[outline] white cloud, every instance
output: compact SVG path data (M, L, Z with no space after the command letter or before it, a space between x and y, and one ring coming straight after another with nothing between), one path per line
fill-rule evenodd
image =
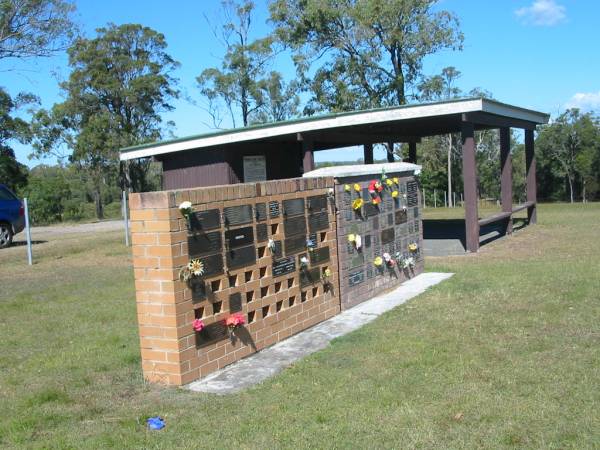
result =
M526 24L530 24L538 26L554 26L566 19L566 8L563 6L558 4L553 0L535 0L530 6L521 8L515 11L516 16L522 20Z
M578 108L584 111L591 111L593 110L600 111L600 91L596 92L582 93L577 93L572 96L565 106L568 108Z

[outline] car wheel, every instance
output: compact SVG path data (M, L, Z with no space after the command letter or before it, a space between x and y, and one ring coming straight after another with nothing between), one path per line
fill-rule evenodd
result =
M12 242L13 236L11 226L5 223L0 223L0 248L4 248L10 246Z

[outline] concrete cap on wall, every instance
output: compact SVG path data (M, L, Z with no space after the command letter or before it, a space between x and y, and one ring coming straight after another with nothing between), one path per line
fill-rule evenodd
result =
M404 162L387 162L389 163L369 164L343 165L319 168L315 170L304 173L302 177L347 177L367 175L380 175L384 169L386 173L397 173L401 172L419 175L422 168L420 165Z

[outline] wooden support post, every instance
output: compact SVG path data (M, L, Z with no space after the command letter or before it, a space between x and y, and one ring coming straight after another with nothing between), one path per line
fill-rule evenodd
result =
M474 127L472 122L463 122L461 132L463 156L463 177L465 205L465 227L467 252L477 252L479 248L479 231L478 216L477 193L477 177L474 136Z
M500 159L501 181L501 194L502 212L512 212L512 158L510 152L510 128L503 127L499 129L500 135ZM506 233L511 235L513 228L512 215L508 219Z
M314 143L310 140L302 140L302 159L303 173L305 173L314 170Z
M535 224L537 221L537 193L536 170L536 163L534 149L534 131L530 129L525 130L526 173L526 197L528 202L533 202L533 205L528 208L528 216L529 224Z
M394 144L393 142L389 142L388 144L387 159L388 162L393 162L395 161L394 154Z
M365 144L363 145L364 149L364 164L373 164L373 146L370 142L369 144Z
M416 164L417 162L417 153L416 142L409 142L409 157L408 159L410 163Z

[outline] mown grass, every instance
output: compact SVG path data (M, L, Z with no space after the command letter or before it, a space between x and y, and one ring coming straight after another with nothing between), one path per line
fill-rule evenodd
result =
M95 238L73 239L37 246L37 263L32 269L25 266L17 248L0 255L0 330L3 346L0 356L0 394L4 411L0 419L0 447L11 448L395 448L599 448L600 436L600 239L600 205L541 205L538 225L484 247L479 255L427 259L427 270L456 272L453 278L306 359L264 383L234 396L217 396L145 385L140 374L132 273L128 250L122 246L120 233L103 234ZM147 416L162 415L168 426L158 433L144 429ZM436 214L461 217L458 209Z

